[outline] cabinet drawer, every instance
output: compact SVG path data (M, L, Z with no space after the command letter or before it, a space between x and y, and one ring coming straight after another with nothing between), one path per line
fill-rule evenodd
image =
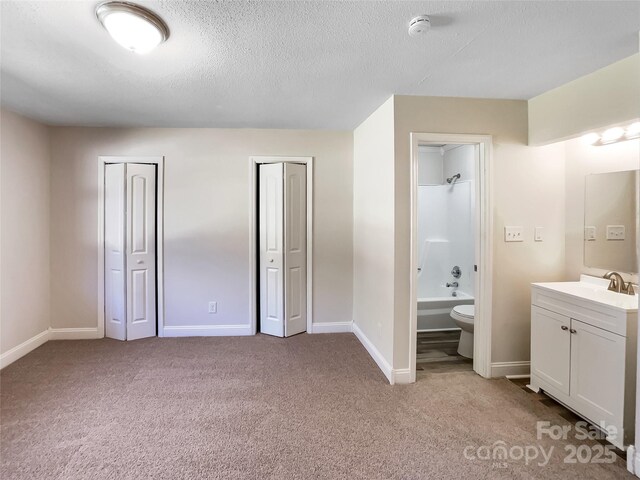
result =
M627 318L626 313L621 312L595 304L589 304L583 300L579 300L569 295L565 295L559 292L554 292L533 286L532 291L532 304L537 306L575 319L585 323L608 331L619 335L626 336L627 324L626 326Z

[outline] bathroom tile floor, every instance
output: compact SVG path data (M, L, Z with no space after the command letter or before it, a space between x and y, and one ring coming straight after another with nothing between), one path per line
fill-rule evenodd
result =
M426 373L444 373L470 371L474 368L472 360L458 355L457 350L460 334L459 330L452 331L418 332L417 337L417 348L416 371L417 378Z

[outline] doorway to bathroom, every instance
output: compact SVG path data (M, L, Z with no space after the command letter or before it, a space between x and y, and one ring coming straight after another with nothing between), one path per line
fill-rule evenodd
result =
M431 373L472 370L486 377L490 377L491 245L490 172L491 136L473 135L424 134L412 133L412 175L411 188L412 206L411 291L410 366L412 378L419 379Z
M417 321L416 373L419 378L422 372L472 370L475 266L474 238L475 182L475 162L479 145L465 144L418 145L418 172L417 203L418 214Z

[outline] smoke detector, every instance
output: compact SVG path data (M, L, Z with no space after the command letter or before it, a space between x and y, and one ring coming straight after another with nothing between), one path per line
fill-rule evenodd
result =
M408 31L409 35L414 37L419 36L425 34L429 30L430 26L430 19L428 15L420 15L410 20Z

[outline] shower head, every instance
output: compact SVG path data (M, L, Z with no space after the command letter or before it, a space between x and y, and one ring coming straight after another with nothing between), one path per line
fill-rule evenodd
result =
M461 178L461 174L459 172L451 177L447 178L446 180L448 184L451 184L456 180Z

